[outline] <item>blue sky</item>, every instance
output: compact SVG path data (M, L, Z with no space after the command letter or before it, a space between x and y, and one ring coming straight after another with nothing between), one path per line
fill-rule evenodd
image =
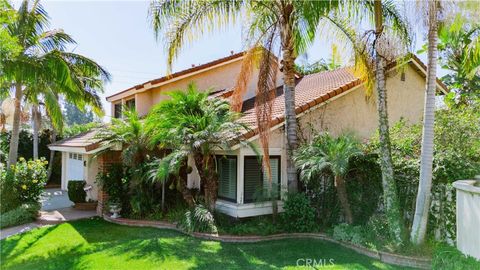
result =
M61 28L72 36L79 44L73 50L93 59L102 65L113 75L111 83L107 85L105 93L101 94L106 114L107 121L110 113L109 104L105 100L106 96L140 83L165 75L166 69L166 55L163 45L155 40L148 18L148 9L150 1L45 1L41 1L51 18L51 28ZM228 30L207 36L185 47L180 56L174 64L173 71L177 71L196 65L229 55L231 51L237 52L242 51L241 25L233 25ZM331 42L318 38L308 52L309 62L313 62L321 58L328 58L331 49ZM424 60L424 54L420 57Z

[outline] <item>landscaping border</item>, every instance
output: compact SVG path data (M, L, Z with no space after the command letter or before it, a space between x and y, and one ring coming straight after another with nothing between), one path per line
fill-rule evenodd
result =
M121 218L114 219L107 215L103 215L104 220L115 224L138 227L150 227L173 230L190 236L206 240L210 240L231 243L252 243L276 240L305 238L322 240L341 245L363 255L376 259L389 264L400 266L417 268L422 269L431 269L431 260L424 258L406 256L380 251L374 251L367 248L336 240L322 233L284 233L265 236L246 236L224 235L211 234L194 232L195 233L188 233L176 227L176 225L165 221L135 220L131 219Z

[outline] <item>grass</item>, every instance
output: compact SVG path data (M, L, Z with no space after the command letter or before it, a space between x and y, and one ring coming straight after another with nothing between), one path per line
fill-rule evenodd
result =
M64 223L60 225L41 228L5 239L0 241L1 269L144 269L257 269L313 269L308 267L297 267L297 259L314 259L318 262L327 262L325 269L402 269L374 260L332 243L310 239L293 239L244 244L226 243L200 240L173 231L149 228L128 227L109 223L97 218ZM334 265L327 264L332 258ZM298 261L304 265L305 260Z

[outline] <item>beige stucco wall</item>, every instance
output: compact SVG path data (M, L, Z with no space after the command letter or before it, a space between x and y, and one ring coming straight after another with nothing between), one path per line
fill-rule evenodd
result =
M136 109L140 116L146 115L148 113L152 106L169 97L164 94L167 92L175 90L184 90L190 83L194 82L197 86L199 90L220 90L232 88L235 85L237 76L241 68L242 59L240 58L233 61L178 80L175 79L170 83L153 88L143 92L139 92L124 98L112 100L111 105L111 112L113 117L113 104L120 102L125 103L125 101L133 97L136 97ZM244 96L244 100L254 96L258 77L258 69L254 69L249 83L247 92ZM277 86L282 85L282 77L279 71L277 73Z
M86 155L83 155L84 159L86 162L86 166L84 170L85 182L86 180L87 185L91 185L93 189L89 192L87 192L87 199L97 200L98 188L97 184L95 183L96 179L96 177L99 171L97 158L92 154L88 155L84 154Z

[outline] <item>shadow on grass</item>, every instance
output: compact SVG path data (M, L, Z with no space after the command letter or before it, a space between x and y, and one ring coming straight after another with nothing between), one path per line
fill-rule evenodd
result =
M330 269L400 269L382 263L335 244L319 240L309 239L291 239L254 243L245 243L241 244L199 240L173 231L150 228L127 227L106 222L99 219L77 221L62 225L64 229L57 231L48 230L33 237L37 239L49 234L70 232L71 238L77 237L69 243L69 235L65 235L54 238L64 242L46 246L43 253L39 253L38 249L34 252L28 249L34 242L29 246L22 242L21 249L17 250L14 245L24 237L8 239L7 243L2 242L1 255L9 260L14 259L13 263L7 263L6 268L17 269L143 269L160 269L268 269L293 268L306 265L308 259L328 265L332 259L334 264Z

